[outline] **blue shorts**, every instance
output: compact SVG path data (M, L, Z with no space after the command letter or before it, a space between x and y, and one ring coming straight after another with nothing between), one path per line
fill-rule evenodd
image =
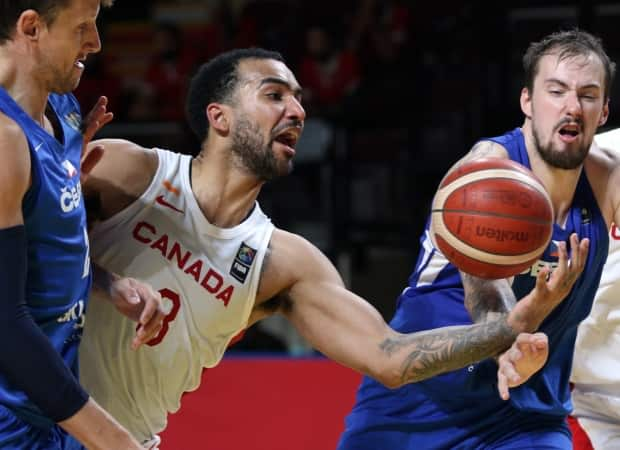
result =
M36 427L20 419L10 410L0 404L0 449L9 450L84 450L84 447L74 438L57 425L47 429Z
M489 450L493 449L512 450L572 450L572 437L566 421L559 417L545 417L539 414L520 413L516 414L493 414L475 424L463 426L445 424L427 428L407 422L401 418L377 416L377 412L359 411L350 414L346 420L346 428L339 442L338 450L375 450L379 449L402 450Z

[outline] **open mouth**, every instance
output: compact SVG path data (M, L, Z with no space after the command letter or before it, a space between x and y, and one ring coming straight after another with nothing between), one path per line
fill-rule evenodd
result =
M562 126L558 131L561 137L566 140L574 140L580 133L580 126L577 124L569 124Z
M290 151L294 153L295 147L298 141L299 137L299 130L291 129L277 135L274 139L274 141L284 145L290 149Z

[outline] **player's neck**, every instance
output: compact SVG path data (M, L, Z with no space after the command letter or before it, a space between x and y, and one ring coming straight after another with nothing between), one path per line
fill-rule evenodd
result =
M233 227L244 221L253 209L258 195L262 186L256 179L231 166L229 158L218 157L216 152L204 152L192 161L191 170L191 184L194 195L201 210L209 222L216 226L223 228Z
M27 72L27 67L23 66L16 62L14 58L7 57L5 52L0 49L0 85L17 104L36 122L43 126L44 120L44 116L49 93L37 83L36 79L31 74Z

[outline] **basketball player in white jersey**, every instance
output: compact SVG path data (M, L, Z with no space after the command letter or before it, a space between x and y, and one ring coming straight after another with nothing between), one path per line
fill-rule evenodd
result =
M201 67L192 82L187 102L190 124L202 142L201 152L195 159L159 149L146 149L125 140L98 141L107 149L83 189L94 222L91 232L91 253L93 260L110 271L148 281L168 303L169 311L160 335L134 353L127 344L134 332L134 325L116 314L107 302L92 301L89 313L98 319L87 323L81 351L80 366L83 382L95 398L141 440L152 445L158 441L156 434L165 428L167 413L178 410L182 393L197 389L203 368L216 366L233 337L255 322L277 312L288 318L314 347L332 359L394 387L420 380L498 354L514 344L499 362L504 371L500 383L513 386L523 382L544 364L547 354L546 335L518 333L535 331L546 315L559 303L582 268L582 251L573 247L574 261L569 265L565 246L560 246L560 264L548 281L543 274L528 299L520 301L509 315L499 315L484 323L465 327L451 327L408 336L394 332L371 305L345 288L334 266L320 251L303 238L274 227L255 201L264 182L289 173L305 117L300 98L301 88L279 54L256 48L226 52Z
M595 449L613 449L620 448L620 229L617 224L611 227L609 254L602 275L600 284L590 314L579 326L576 343L571 380L574 384L572 395L574 407L573 416L578 418L579 423L586 432ZM609 157L617 160L620 155L620 128L596 135L595 142Z

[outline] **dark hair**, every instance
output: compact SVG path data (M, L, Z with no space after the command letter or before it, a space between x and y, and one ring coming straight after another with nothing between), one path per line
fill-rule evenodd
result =
M605 98L609 99L611 88L615 74L615 63L611 61L604 48L601 39L587 32L575 28L570 30L556 32L546 36L541 40L530 44L523 58L523 65L525 77L525 85L531 93L533 87L534 81L539 69L539 61L543 56L551 54L557 54L560 60L577 56L588 56L591 52L599 57L605 69L605 84L604 88Z
M18 19L23 12L30 9L37 11L44 19L49 24L53 23L59 11L68 6L72 0L0 0L0 45L11 39ZM106 7L111 6L114 0L101 0L101 4Z
M192 79L187 93L186 110L189 126L202 143L208 135L209 124L206 115L206 106L213 102L224 103L230 103L240 80L239 74L237 69L240 61L246 59L270 59L284 62L284 59L280 53L259 48L248 48L244 49L235 49L221 54L202 65Z

